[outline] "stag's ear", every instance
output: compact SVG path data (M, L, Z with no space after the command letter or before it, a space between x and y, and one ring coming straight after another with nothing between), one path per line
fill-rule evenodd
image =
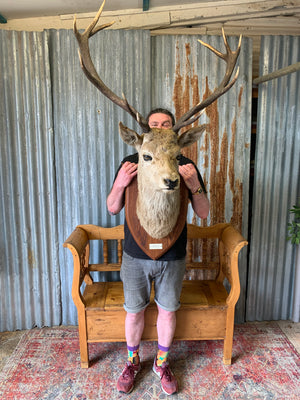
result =
M200 126L194 127L185 132L179 136L178 143L181 149L182 148L183 148L191 145L199 139L204 131L208 129L208 126L209 125L205 124Z
M142 140L142 136L139 135L134 131L123 125L121 121L119 124L119 132L122 139L125 143L134 147L138 150L142 144L143 138Z

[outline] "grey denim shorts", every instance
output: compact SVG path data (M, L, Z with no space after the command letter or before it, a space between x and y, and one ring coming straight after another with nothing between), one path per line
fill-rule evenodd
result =
M147 307L150 301L151 285L154 281L155 296L154 299L158 306L167 311L176 311L180 306L180 298L182 287L182 283L185 271L186 264L185 259L170 261L164 261L148 260L133 258L124 252L123 255L121 270L121 277L123 284L124 296L125 300L124 307L127 312L132 313L138 313Z

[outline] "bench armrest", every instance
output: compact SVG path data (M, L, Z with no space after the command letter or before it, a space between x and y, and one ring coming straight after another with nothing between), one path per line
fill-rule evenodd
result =
M74 250L77 254L82 254L89 240L88 236L85 230L79 226L77 226L71 234L65 241L63 245L65 248L69 248L73 255Z
M77 227L66 240L63 245L65 248L69 248L73 256L74 268L73 274L72 291L72 297L75 304L78 309L85 307L85 303L82 295L80 289L82 283L88 273L89 257L89 239L87 234L84 229ZM89 278L89 275L86 277Z
M225 276L226 277L231 287L229 295L227 299L227 306L234 306L239 298L240 292L240 284L238 266L238 258L240 250L248 243L240 233L231 225L230 225L224 229L221 235L219 245L220 267L220 273L218 277L218 281L223 281Z

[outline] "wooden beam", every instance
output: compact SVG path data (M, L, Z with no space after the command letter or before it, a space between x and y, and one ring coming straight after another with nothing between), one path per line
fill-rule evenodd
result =
M165 28L151 29L151 35L174 35L178 34L193 35L220 35L222 27L223 27L227 35L232 36L238 36L241 34L246 37L258 38L263 35L285 35L300 36L300 14L299 18L293 17L256 18L252 19L247 19L235 21L228 21L224 23L213 23L202 25L193 25L189 27L184 26L170 27Z
M148 11L144 12L140 9L135 9L112 11L104 11L101 18L101 22L104 23L115 20L115 24L109 29L156 29L195 26L203 28L203 32L208 32L211 26L226 26L231 24L242 27L243 31L248 30L255 34L256 26L265 31L271 26L275 33L277 21L280 21L280 32L276 34L290 34L283 32L285 28L288 32L293 25L294 30L292 34L300 35L300 9L299 0L271 0L263 1L253 0L249 1L243 0L228 0L224 1L209 1L190 4L183 4L178 6L168 7L153 7ZM13 30L22 30L65 29L72 29L74 14L35 18L14 19L10 20L4 25L0 25L0 29ZM83 29L94 18L95 12L91 13L77 14L78 29ZM270 21L268 27L264 26L265 21ZM250 21L254 21L252 25Z
M209 9L195 8L194 10L176 11L170 11L170 24L174 26L194 24L209 24L219 22L224 22L249 19L255 18L261 18L282 16L286 15L291 16L295 14L300 14L300 6L290 7L276 5L277 1L265 1L260 3L264 6L260 8L255 2L254 6L252 3L240 4L238 7L234 6L228 6L226 1L222 7L207 8Z

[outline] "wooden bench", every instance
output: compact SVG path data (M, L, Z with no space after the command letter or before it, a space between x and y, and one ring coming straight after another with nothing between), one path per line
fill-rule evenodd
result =
M224 340L223 364L231 364L235 306L240 294L240 285L238 267L238 255L241 249L247 243L240 233L229 224L219 224L209 227L204 227L188 224L187 269L206 270L215 269L215 278L208 280L184 280L181 298L181 306L177 313L177 326L174 339L181 340ZM97 342L114 342L125 341L124 323L126 313L123 307L124 300L123 295L122 282L93 282L90 272L95 271L120 271L122 255L122 241L124 237L123 225L110 228L105 228L93 225L78 225L63 245L70 249L73 255L74 269L72 288L72 297L78 312L78 318L81 364L82 369L89 367L88 343ZM215 239L218 243L218 261L209 263L197 262L193 260L193 246L196 240L207 238ZM145 325L143 340L157 340L156 322L157 314L157 308L152 296L151 301L145 313ZM90 244L91 240L103 240L103 262L99 264L89 264ZM109 241L117 240L117 262L111 263L108 256ZM230 285L229 294L225 288L224 283L225 277ZM82 293L83 281L85 287Z

